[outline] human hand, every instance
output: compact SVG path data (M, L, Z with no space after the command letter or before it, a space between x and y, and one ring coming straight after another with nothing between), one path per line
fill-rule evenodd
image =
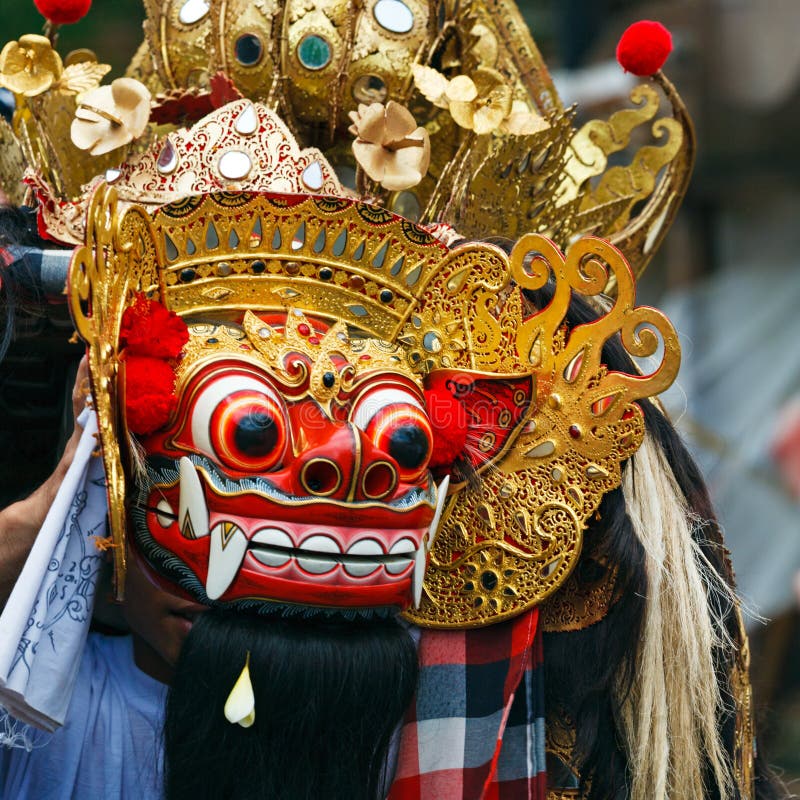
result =
M90 389L88 359L85 354L79 363L72 391L73 431L65 446L64 451L54 474L51 479L58 473L61 479L72 462L79 441L82 434L82 428L77 420L90 400Z

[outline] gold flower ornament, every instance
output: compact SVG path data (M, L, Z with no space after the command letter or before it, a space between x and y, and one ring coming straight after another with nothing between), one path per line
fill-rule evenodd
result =
M148 89L138 81L128 78L119 78L110 84L88 91L80 97L71 128L71 138L76 147L97 156L107 153L132 141L143 133L149 120L151 95Z
M62 76L63 66L60 56L52 47L48 38L34 34L26 34L17 41L8 42L0 53L0 85L19 95L34 97L48 90Z
M370 105L359 104L358 111L349 112L353 123L348 130L357 138L353 144L353 151L358 164L371 179L378 182L389 191L400 191L417 185L427 173L430 161L430 142L428 132L417 124L412 114L403 106L390 100L386 106L377 102Z
M527 135L548 127L548 123L540 116L530 111L525 102L513 100L511 88L500 73L493 69L482 67L476 69L473 77L462 75L449 79L435 69L415 64L413 71L415 85L425 98L438 107L448 109L453 119L459 126L472 131L479 136L498 131L515 135Z

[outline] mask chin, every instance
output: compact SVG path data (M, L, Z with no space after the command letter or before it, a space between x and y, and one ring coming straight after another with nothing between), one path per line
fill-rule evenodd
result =
M324 613L268 619L213 608L199 616L183 648L168 699L165 727L165 800L253 799L300 800L323 797L347 797L353 800L378 800L392 777L386 773L390 740L413 697L419 671L415 643L395 617L347 620ZM227 722L223 707L249 655L249 671L255 698L255 722L249 729Z

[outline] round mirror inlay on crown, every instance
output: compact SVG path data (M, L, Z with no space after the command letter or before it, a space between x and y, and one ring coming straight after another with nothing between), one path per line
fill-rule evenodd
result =
M311 34L304 37L297 46L297 55L300 62L303 66L310 70L318 70L322 69L330 63L332 56L332 48L329 42L321 36L315 34Z
M220 174L225 178L229 180L240 180L246 177L251 170L253 165L251 159L247 153L235 150L227 152L220 158L218 166Z
M250 67L257 65L261 60L264 51L263 44L260 38L254 34L250 33L242 34L236 41L235 46L235 56L238 63L243 66Z

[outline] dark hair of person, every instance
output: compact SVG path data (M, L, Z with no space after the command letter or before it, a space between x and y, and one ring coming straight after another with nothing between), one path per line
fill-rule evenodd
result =
M33 246L44 246L44 242L39 236L37 228L36 213L35 208L0 205L0 246L18 245Z
M166 800L316 800L336 797L351 800L378 800L385 796L386 764L391 737L410 703L416 687L418 664L415 642L396 619L340 620L322 616L265 618L215 608L200 615L184 645L168 697L164 732ZM226 721L223 707L250 653L249 671L255 696L256 719L249 729Z

